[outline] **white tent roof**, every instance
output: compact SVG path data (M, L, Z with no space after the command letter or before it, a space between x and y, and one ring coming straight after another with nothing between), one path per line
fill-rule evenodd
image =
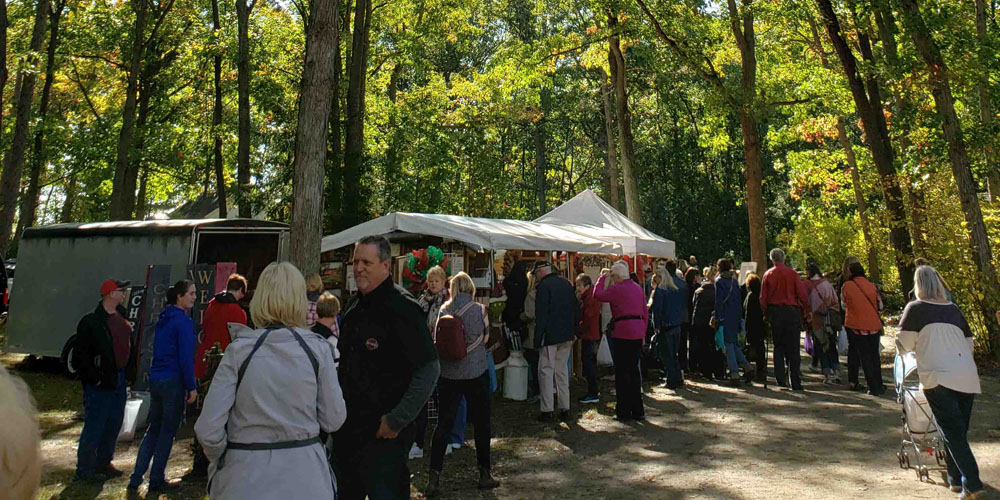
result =
M624 248L618 241L608 240L598 235L591 237L585 232L574 231L571 227L537 222L506 219L476 218L450 215L394 212L322 238L321 248L323 252L351 245L366 236L387 234L398 231L439 237L462 242L480 251L504 249L539 250L553 251L558 250L590 253L623 254ZM588 227L580 231L591 231Z
M655 257L675 258L675 243L651 232L630 220L602 199L591 190L587 189L561 205L539 218L535 222L557 225L576 232L620 244L627 254L643 254Z

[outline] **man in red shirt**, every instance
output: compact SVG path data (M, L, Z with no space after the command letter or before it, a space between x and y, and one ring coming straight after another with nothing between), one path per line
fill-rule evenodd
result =
M774 346L774 361L777 384L782 387L787 387L788 383L785 371L786 362L788 367L792 390L802 390L800 367L800 336L804 311L810 311L807 291L797 272L784 264L785 254L781 248L771 249L770 256L773 267L764 273L760 296L761 309L770 321Z
M235 273L229 276L226 290L217 294L207 305L202 317L202 339L196 350L194 364L194 376L200 380L198 386L201 397L206 394L211 381L206 360L204 355L216 342L224 352L230 342L230 336L228 328L229 323L247 324L247 314L238 302L245 296L247 289L247 280L242 276ZM191 446L193 458L193 468L184 476L190 478L207 476L208 460L204 454L197 439L194 439Z

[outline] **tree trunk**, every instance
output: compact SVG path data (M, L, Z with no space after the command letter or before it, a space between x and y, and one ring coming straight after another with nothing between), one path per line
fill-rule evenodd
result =
M334 70L332 86L333 95L331 99L331 109L329 121L329 131L331 150L327 159L326 174L326 186L325 201L327 217L326 230L333 231L340 227L340 221L342 217L342 200L343 196L342 181L342 148L341 125L341 78L343 70L343 61L340 47L341 41L341 33L346 31L344 16L348 19L350 12L348 7L338 17L337 41L335 46L334 61Z
M130 193L126 192L126 179L131 161L137 102L137 93L144 49L145 29L147 13L147 0L131 0L130 4L135 15L135 20L126 89L126 97L122 113L122 124L119 137L109 214L111 220L126 220L131 219L134 206L134 190Z
M334 53L336 49L338 6L338 0L313 0L307 32L306 56L304 64L300 107L298 117L293 185L293 206L291 232L290 261L305 274L320 272L320 241L322 233L323 197L323 181L327 152L327 134L331 103L333 95Z
M857 60L841 33L840 25L830 0L816 0L822 14L827 32L842 65L858 112L864 125L866 141L871 152L879 174L881 187L884 195L888 212L888 223L890 230L890 241L895 251L894 258L902 286L900 293L905 301L908 291L912 289L913 273L913 253L902 194L896 175L892 148L888 136L876 88L870 87L866 90L857 67ZM868 92L872 92L871 99Z
M977 88L981 126L988 131L992 129L995 118L990 92L990 74L989 69L991 56L988 50L990 45L987 21L988 14L985 0L975 0L976 18L977 48L980 66ZM987 135L984 151L988 181L988 189L990 200L994 202L1000 201L1000 156L997 143L996 132Z
M605 171L606 198L610 205L620 212L620 176L617 158L614 127L614 112L611 102L611 95L613 91L609 82L609 77L602 71L601 93L603 108L604 136L606 140ZM609 50L609 62L613 59Z
M346 119L347 123L345 137L343 191L343 227L349 227L360 223L363 215L367 212L366 199L362 185L364 110L364 91L367 74L368 31L370 27L371 0L357 0L355 8L354 28L352 36L352 45L346 106Z
M64 223L74 222L73 211L75 205L78 188L76 173L70 175L66 181L65 190L65 197L62 211L60 215L59 222Z
M637 168L635 161L629 107L628 109L625 60L621 51L620 41L618 35L614 35L609 38L609 61L613 60L614 64L611 68L611 75L615 93L616 116L618 124L619 140L621 147L621 162L624 185L626 212L627 217L637 224L642 225L642 220L639 199L639 192L637 184ZM618 24L617 16L608 12L608 26L612 33L616 31Z
M877 255L876 244L872 236L870 219L861 181L854 149L847 132L845 119L838 115L837 122L838 138L845 153L848 165L851 171L852 182L863 235L866 245L869 275L875 282L880 281L880 275Z
M540 91L540 116L534 125L535 161L535 189L539 216L547 213L547 178L548 164L546 124L547 116L550 105L550 91L549 87L543 85Z
M213 150L214 170L216 182L216 193L218 200L219 218L227 218L228 214L226 194L225 178L222 153L223 142L222 137L223 92L221 83L222 59L221 47L219 47L221 27L219 12L219 0L212 0L213 34L215 38L214 75L214 90L213 127L214 145ZM143 179L145 183L145 174Z
M238 217L243 218L252 218L250 198L251 177L249 156L250 152L250 135L251 129L249 87L249 52L248 29L250 13L256 0L236 0L236 6L238 29L237 75L238 95L238 130L236 199L238 207Z
M403 138L403 131L398 122L398 111L395 107L397 100L398 83L402 72L403 66L401 62L396 62L390 75L389 84L387 90L388 97L393 109L389 109L388 132L391 138L387 147L384 183L386 187L384 203L387 211L399 209L401 189L406 183L402 177L399 151Z
M738 115L740 123L745 157L745 186L750 238L751 258L757 265L757 269L762 272L767 267L766 212L762 189L762 140L755 112L757 64L755 48L756 43L751 6L753 0L744 0L742 9L738 8L735 0L727 0L730 27L741 55L741 77Z
M40 100L38 114L39 118L33 141L31 165L29 171L29 182L24 196L22 196L19 212L18 223L14 236L15 241L19 239L24 229L35 224L36 211L40 192L40 180L42 172L47 163L47 158L44 147L44 136L46 129L46 121L52 85L55 77L55 53L59 43L59 22L65 5L64 1L58 1L53 7L50 13L49 32L49 41L46 54L45 79Z
M124 179L124 196L129 209L128 219L143 220L138 212L138 208L136 191L138 184L140 171L144 170L145 154L145 144L147 136L151 102L152 96L156 89L154 78L158 70L152 67L157 64L153 61L145 67L139 81L138 109L132 151L129 166Z
M978 300L989 335L990 345L995 355L1000 359L1000 329L992 316L996 309L997 295L1000 290L992 259L992 252L976 191L962 130L954 106L954 100L951 90L948 69L936 43L922 18L915 0L899 0L905 24L921 57L927 65L936 111L942 121L941 126L944 137L948 145L948 154L969 234L972 256L979 273L979 280L983 285L984 297Z
M25 64L26 71L19 74L16 96L15 127L11 144L4 157L4 169L0 179L0 256L5 256L11 241L11 231L16 209L24 161L28 130L31 119L31 108L39 58L35 55L40 51L44 40L47 19L50 5L48 0L38 0L29 48L32 54Z
M148 208L147 197L147 192L149 169L147 167L142 169L140 176L139 187L135 211L135 220L145 220Z
M0 131L4 130L2 121L3 99L3 95L8 78L7 55L7 33L8 21L6 0L3 0L0 4Z

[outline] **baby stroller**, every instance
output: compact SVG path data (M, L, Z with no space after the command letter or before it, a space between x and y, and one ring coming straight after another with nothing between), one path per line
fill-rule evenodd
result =
M911 468L911 454L916 463L914 468L920 481L930 481L930 469L923 463L931 457L935 459L939 470L945 466L946 449L933 414L923 393L917 374L917 363L915 353L909 352L901 354L897 351L894 363L894 378L897 395L897 402L902 405L902 428L900 446L897 456L901 468L906 469ZM925 452L928 456L922 457Z

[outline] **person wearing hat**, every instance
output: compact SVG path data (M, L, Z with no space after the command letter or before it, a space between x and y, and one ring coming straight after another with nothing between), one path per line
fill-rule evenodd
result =
M72 363L79 376L83 386L84 426L79 439L75 480L82 481L100 481L123 474L111 464L115 448L115 444L121 428L127 396L127 379L135 380L135 353L131 344L132 327L126 319L126 311L122 305L129 282L110 279L103 282L100 288L101 299L94 311L84 316L78 324Z
M555 404L553 391L554 385L559 407L559 419L566 422L569 418L569 376L567 366L575 336L577 301L574 285L561 276L552 273L552 266L547 261L539 261L534 268L536 279L535 320L534 343L539 352L539 386L541 399L539 420L543 422L552 421Z

